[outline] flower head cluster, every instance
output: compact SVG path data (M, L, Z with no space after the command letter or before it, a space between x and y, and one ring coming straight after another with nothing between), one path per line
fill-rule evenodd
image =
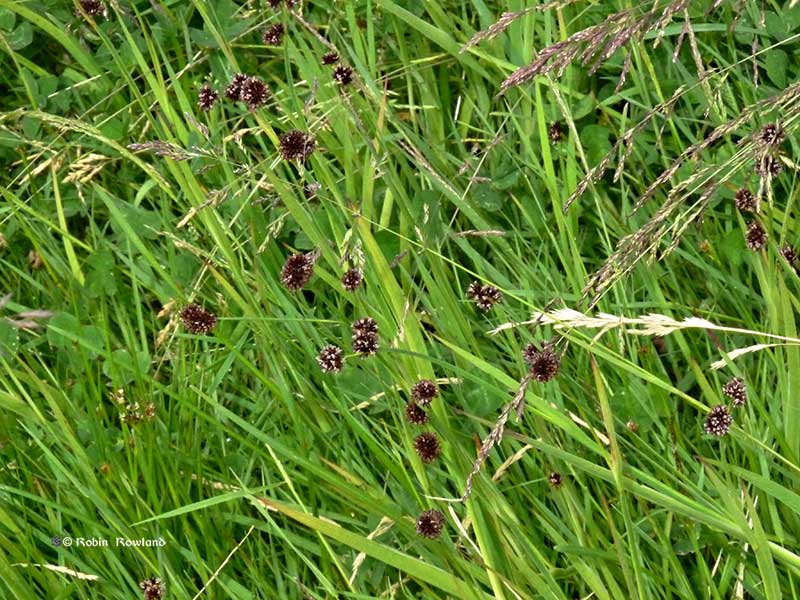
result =
M269 87L260 79L256 77L248 77L242 84L240 92L240 100L245 102L250 110L254 110L264 105L267 101L270 95Z
M345 272L341 280L343 286L346 291L353 292L360 286L363 280L363 273L360 269L352 268Z
M757 212L758 203L755 194L746 188L741 188L736 191L734 198L736 208L742 212Z
M775 123L771 123L764 126L758 136L758 141L763 144L769 146L780 146L783 142L785 133L782 127Z
M528 363L530 372L533 378L538 382L543 383L552 380L558 373L560 366L560 359L557 354L547 349L538 349L536 345L529 343L523 349L523 359Z
M265 45L273 46L277 46L281 44L285 29L284 25L281 23L276 23L263 31L262 36L262 40Z
M241 100L241 93L243 84L248 80L248 76L242 73L239 73L234 75L230 82L225 89L225 95L228 99L236 101Z
M755 172L763 179L777 176L783 170L783 165L779 158L770 154L765 154L756 159Z
M300 253L292 255L286 260L281 272L281 282L291 291L297 291L306 285L310 280L313 274L314 266L319 255L316 251L307 253Z
M766 244L768 235L762 226L758 221L753 221L748 228L745 237L747 247L754 251L760 251Z
M283 159L289 161L296 161L303 162L313 153L316 147L316 138L311 134L296 130L292 130L281 135L279 139L279 150Z
M552 487L556 488L561 486L563 482L562 474L554 471L549 474L548 479L549 482Z
M728 408L726 405L717 405L710 410L706 418L704 429L707 434L718 436L723 436L728 433L733 421Z
M342 86L347 86L352 82L353 78L353 69L347 66L341 64L337 64L333 70L333 78L336 82Z
M93 17L103 16L107 14L107 10L105 4L100 0L80 0L81 7L88 16Z
M424 537L432 539L439 537L443 529L444 523L444 515L438 510L433 509L422 512L419 516L416 522L416 530L418 534Z
M430 463L440 456L441 452L441 446L437 435L432 432L424 432L416 437L414 441L414 448L421 460L426 463Z
M416 403L412 401L407 404L405 408L405 415L408 422L415 425L423 425L427 423L429 419L425 410Z
M342 349L334 345L326 345L320 352L317 358L317 361L322 371L326 373L337 373L341 371L344 363L344 354Z
M495 287L490 285L483 285L477 281L473 281L468 287L466 293L467 298L472 299L480 310L485 312L489 310L496 304L502 301L503 297L501 292Z
M321 57L321 61L322 65L328 66L337 63L339 59L339 55L335 52L327 52Z
M371 317L366 317L355 321L352 325L352 341L353 351L364 357L372 355L376 353L379 345L378 338L378 327L376 322Z
M747 392L745 382L740 378L734 377L725 384L722 389L724 395L731 399L733 406L741 406L745 404L747 400Z
M139 583L139 586L143 593L144 600L162 600L166 591L163 583L159 577L153 577L144 580Z
M219 93L206 84L202 86L198 93L198 105L201 110L208 111L215 105L219 98Z
M427 406L438 394L438 387L433 381L422 379L412 386L411 391L411 396L414 401L421 406Z
M548 129L548 137L551 142L556 143L560 142L564 137L564 130L563 125L560 121L556 121L551 123Z
M187 305L181 310L180 315L181 320L185 328L192 334L207 334L217 325L217 318L215 314L196 304L192 303Z

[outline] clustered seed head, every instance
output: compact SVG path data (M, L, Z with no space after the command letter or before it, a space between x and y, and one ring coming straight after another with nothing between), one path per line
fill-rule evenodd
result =
M326 373L337 373L341 371L344 361L344 354L342 349L335 345L326 345L320 352L317 358L317 361L322 371Z
M529 365L529 370L533 378L538 382L543 383L552 380L557 374L560 367L560 360L557 354L549 350L545 349L539 350L534 344L530 343L524 347L522 354L524 359Z
M735 205L738 210L742 212L756 212L758 203L755 195L747 188L740 188L735 194Z
M318 255L313 253L300 253L292 255L286 260L281 272L281 280L285 287L292 291L297 291L306 285L312 277L315 263Z
M441 446L437 435L432 432L426 432L417 436L414 441L414 448L421 460L426 463L429 463L438 458L441 452Z
M564 129L562 124L560 121L556 121L551 123L548 130L548 136L551 142L555 143L559 142L563 139L564 135Z
M336 82L343 86L349 85L353 79L353 69L347 66L341 64L337 64L333 70L333 77Z
M405 408L405 416L409 423L416 425L423 425L427 423L429 419L426 411L414 402L408 402Z
M750 225L745 235L745 239L747 247L754 251L760 251L765 245L768 237L766 232L758 221L753 221Z
M354 336L359 335L374 334L378 334L378 326L374 319L370 317L364 317L354 322L351 327Z
M120 413L120 420L132 426L136 426L144 421L151 421L154 419L156 410L154 402L148 403L142 411L138 401L125 405L124 412Z
M781 161L776 157L769 154L766 154L756 160L755 171L761 178L773 177L777 176L782 170L783 166Z
M161 579L157 577L154 577L143 580L138 584L143 593L144 600L162 600L166 590L164 585Z
M551 472L548 477L549 484L553 487L559 487L563 482L561 474L557 472Z
M276 46L280 45L285 31L284 25L281 23L277 23L264 30L262 36L262 40L265 45Z
M759 135L759 138L762 143L772 146L778 146L783 142L784 136L784 130L778 125L774 123L771 123L764 126Z
M267 0L268 6L273 9L275 9L279 7L281 3L281 0Z
M781 248L780 253L790 266L794 267L794 263L798 260L798 255L794 248L790 244L786 244Z
M484 312L490 310L494 304L501 302L503 298L502 294L496 287L489 285L482 285L477 281L473 281L468 287L466 291L466 296L474 301L479 309Z
M212 330L217 324L217 318L215 314L196 304L192 303L185 306L180 313L180 317L185 328L192 334L206 334Z
M94 17L100 16L106 14L106 8L104 3L100 0L80 0L81 6L87 15Z
M352 338L353 351L364 357L375 354L379 346L378 337L378 327L375 321L370 317L364 317L354 322L351 327L353 333Z
M296 130L292 130L281 135L279 139L279 150L283 159L289 161L296 160L302 162L306 160L313 152L316 146L316 138L311 134Z
M732 419L727 405L717 405L711 409L707 416L704 426L705 433L717 436L722 436L728 433L732 423Z
M269 89L265 83L260 79L256 77L249 77L242 83L240 94L240 100L246 102L250 110L254 110L264 105L269 97L270 93Z
M237 101L243 99L241 98L242 86L248 80L248 76L242 73L239 73L234 75L230 82L225 89L225 96L231 100Z
M198 104L200 109L204 111L209 111L219 99L219 93L206 84L202 86L198 93Z
M734 377L725 384L722 389L724 395L730 398L732 401L733 406L741 406L745 404L747 400L747 390L744 381L740 378Z
M414 384L411 389L411 396L415 402L422 406L428 405L438 394L438 387L432 380L423 379Z
M355 268L351 268L344 273L341 280L343 286L346 291L353 292L360 286L363 280L363 274L361 270Z
M439 537L443 529L444 523L444 515L438 510L433 509L422 512L419 516L416 522L416 530L418 534L424 537L432 539Z
M335 52L327 52L321 57L321 61L322 65L328 66L336 63L339 59L339 55Z

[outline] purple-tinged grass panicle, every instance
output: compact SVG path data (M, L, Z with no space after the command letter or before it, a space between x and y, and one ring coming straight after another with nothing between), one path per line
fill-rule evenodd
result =
M414 448L421 460L425 463L430 463L438 458L441 453L441 446L437 435L433 432L424 432L416 437L414 441Z
M317 357L317 361L322 371L326 373L337 373L341 371L344 363L344 353L342 349L335 345L327 345L322 349Z
M444 526L444 515L438 510L433 509L425 511L418 516L416 523L416 531L420 536L432 539L438 538L440 536Z
M745 383L741 378L735 377L725 383L722 389L724 395L731 399L732 405L736 407L743 406L747 401L747 392Z
M319 252L311 252L307 253L298 253L290 256L286 261L281 272L281 281L286 288L294 292L299 290L305 286L311 279L316 261L319 256Z
M704 431L708 434L720 437L726 435L730 429L733 421L728 408L726 405L717 405L711 409L706 418L704 425Z
M184 326L190 333L199 335L208 333L217 325L217 318L215 314L196 304L192 303L187 305L181 310L180 315L181 320Z
M439 390L437 385L432 380L422 379L413 385L411 389L411 396L414 401L421 406L428 406L438 394Z

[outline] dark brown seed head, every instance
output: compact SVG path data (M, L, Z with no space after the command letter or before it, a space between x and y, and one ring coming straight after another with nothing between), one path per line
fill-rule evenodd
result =
M476 305L480 310L485 312L491 309L496 304L502 301L503 297L501 292L496 287L489 285L484 285L475 298Z
M144 600L162 600L165 593L165 587L160 578L154 577L143 580L138 584L143 593Z
M466 291L466 297L470 299L474 299L478 297L483 287L481 283L477 281L472 281L474 282L470 283Z
M529 365L530 373L536 381L544 383L551 380L557 375L560 365L560 360L557 354L547 349L538 350L534 344L527 344L523 350L523 358Z
M315 253L299 253L291 256L286 260L281 272L281 281L290 291L296 291L307 285L313 274L313 270L317 256Z
M783 167L782 162L777 157L767 154L756 160L755 171L761 178L773 177L777 176L781 171Z
M337 64L333 70L333 77L336 82L343 86L349 85L353 79L353 69L347 66L341 64Z
M424 425L429 421L428 416L424 409L414 402L408 402L405 408L405 416L409 423L417 425Z
M276 23L263 31L262 40L265 45L273 46L277 46L281 44L285 29L283 23Z
M248 77L241 87L240 100L246 102L250 110L254 110L264 105L269 97L270 93L269 89L265 83L260 79L256 77Z
M198 93L198 104L200 109L204 111L209 111L217 101L220 94L207 85L203 85Z
M556 121L551 123L548 130L548 136L551 142L556 143L562 140L564 136L564 129L562 124L560 121Z
M557 472L551 472L548 477L548 480L551 486L555 488L559 487L563 482L561 474Z
M267 3L270 8L275 9L279 8L281 4L281 0L267 0Z
M206 334L212 330L217 324L217 317L211 312L196 304L192 303L185 306L180 313L180 317L185 328L192 334Z
M355 268L351 268L343 274L341 281L345 290L351 292L356 290L361 284L363 280L363 274L361 270Z
M794 266L794 263L797 261L798 257L797 253L793 247L789 244L785 244L781 249L781 254L790 266Z
M344 361L344 354L342 349L334 345L327 345L322 349L317 357L317 362L324 373L337 373L341 371Z
M784 136L784 130L778 125L774 123L771 123L764 126L759 135L759 140L764 144L772 146L778 146L783 142Z
M444 515L439 511L434 509L428 510L420 514L416 522L416 530L418 534L424 537L432 539L439 537L443 529L444 523Z
M95 17L103 15L106 13L106 8L104 3L100 0L80 0L80 4L83 10L88 16Z
M354 322L351 327L354 337L359 335L370 334L378 334L378 326L374 319L370 317L364 317Z
M755 195L747 188L740 188L735 194L735 205L738 210L744 212L756 212L757 208L757 200Z
M434 432L426 432L417 436L414 441L414 448L421 460L426 463L429 463L438 458L441 452L441 448L438 437Z
M234 75L230 82L225 89L225 96L230 99L236 101L241 100L242 85L248 80L247 74L239 73Z
M744 381L740 378L734 377L725 384L722 389L724 395L730 398L732 401L733 406L741 406L745 404L747 400L747 393Z
M707 434L718 436L722 436L728 433L732 423L732 419L727 405L719 405L712 408L705 419L704 429Z
M354 335L352 343L353 351L363 357L373 355L377 352L379 345L378 336L374 333L359 333L361 334Z
M324 54L321 58L321 63L326 66L334 64L339 60L339 55L335 52L329 52Z
M283 133L279 139L279 150L283 159L289 161L296 160L301 162L306 160L313 152L316 146L316 142L315 137L311 134L296 130Z
M414 384L411 389L411 396L419 405L424 406L428 405L438 394L438 386L432 381L424 379Z
M753 221L748 228L745 237L747 247L754 251L760 251L765 245L768 237L766 232L758 221Z

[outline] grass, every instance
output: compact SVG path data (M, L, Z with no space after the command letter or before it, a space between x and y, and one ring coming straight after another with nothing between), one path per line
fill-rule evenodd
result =
M160 577L168 598L599 598L800 598L800 351L797 346L798 274L780 250L797 242L795 150L798 6L777 2L695 3L664 26L626 44L593 73L578 62L499 93L505 79L545 48L626 8L643 14L653 3L577 1L522 14L495 38L460 51L474 33L535 2L327 0L273 10L264 3L196 0L111 3L94 19L56 0L0 1L0 234L0 291L13 294L0 307L0 598L142 598L141 580ZM482 444L528 373L521 349L548 343L562 356L558 376L547 384L531 381L485 460L466 503L459 501ZM524 324L534 314L565 308L641 320L651 313L672 319L705 318L710 327L674 327L655 336L616 326L605 332L552 321ZM272 89L267 106L254 110L224 98L207 113L197 107L197 92L205 82L220 92L239 71L259 77ZM735 375L746 381L748 397L727 436L704 434L705 413L726 401L721 387ZM758 131L776 121L784 127L783 171L765 182L752 172ZM294 294L281 284L281 269L290 254L320 250L310 283ZM440 385L423 428L403 417L411 387L422 378ZM379 324L378 355L362 358L351 354L351 322L369 315ZM318 147L304 164L280 159L279 136L291 129L313 133ZM192 301L216 313L219 322L209 334L192 333L181 324L179 310ZM464 293L472 280L497 287L504 299L484 313ZM333 48L356 75L351 86L339 86L319 58ZM437 539L418 536L414 520L428 508L442 511L446 525ZM435 430L444 452L428 465L414 453L414 437ZM341 373L322 373L315 356L329 343L348 353ZM763 193L758 215L737 212L732 197L741 185ZM698 148L640 208L642 194L692 144ZM564 209L578 183L611 151L609 169ZM763 250L748 250L743 236L754 218L769 235ZM348 293L338 280L349 266L364 268L365 284ZM260 32L278 22L287 27L280 46L263 46ZM554 121L564 124L561 142L548 136ZM756 344L769 345L738 356L731 351Z

